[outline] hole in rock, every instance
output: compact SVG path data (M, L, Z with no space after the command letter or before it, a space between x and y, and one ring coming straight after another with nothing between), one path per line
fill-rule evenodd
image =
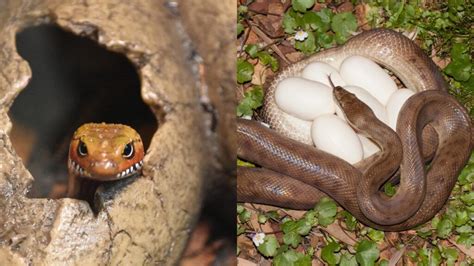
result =
M109 51L92 40L72 34L52 25L43 25L27 28L16 35L17 52L29 63L32 70L32 78L28 85L16 98L9 112L13 125L10 135L15 149L34 178L34 182L29 197L64 197L67 183L67 160L69 145L73 132L82 124L90 122L101 122L126 124L136 129L142 137L146 150L157 127L156 119L150 109L143 101L140 95L140 82L135 68L129 60L122 54Z

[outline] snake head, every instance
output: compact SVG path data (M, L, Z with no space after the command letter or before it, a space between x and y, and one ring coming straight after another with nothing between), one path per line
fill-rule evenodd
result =
M142 141L138 133L130 127L118 124L107 124L103 123L99 124L93 123L89 123L82 126L77 129L70 144L68 166L70 174L101 181L115 180L127 177L138 173L142 168L144 153L144 149Z
M350 125L356 128L364 121L372 117L376 119L375 115L371 109L363 102L357 98L355 94L351 93L340 86L336 86L333 90L333 94L335 99L336 104L341 108Z

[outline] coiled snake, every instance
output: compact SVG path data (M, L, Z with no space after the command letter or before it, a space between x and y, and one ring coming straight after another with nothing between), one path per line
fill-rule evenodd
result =
M291 66L279 73L266 89L263 116L272 129L267 128L254 121L239 120L237 124L238 144L238 156L262 166L262 168L238 167L238 201L261 203L297 209L311 209L319 198L327 193L360 221L374 228L390 231L406 230L429 220L440 210L448 198L460 171L467 161L472 150L471 137L471 120L464 109L447 91L445 82L436 66L417 45L401 34L388 29L376 29L364 32L350 39L345 45L324 51ZM279 81L287 77L297 75L309 62L320 61L338 64L351 55L364 56L376 62L394 73L407 87L417 91L402 107L397 124L397 134L385 126L351 94L339 88L334 90L335 97L346 114L352 125L358 132L364 134L377 143L381 151L362 161L354 166L334 156L303 143L308 141L298 130L299 125L292 118L277 107L274 100L274 91ZM381 186L395 174L400 172L400 184L395 195L389 198L379 191Z

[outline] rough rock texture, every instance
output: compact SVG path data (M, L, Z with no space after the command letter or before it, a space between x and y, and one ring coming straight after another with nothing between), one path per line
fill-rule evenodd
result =
M161 0L0 0L0 255L2 263L13 265L41 264L48 265L159 264L174 264L179 258L197 218L205 189L204 180L220 174L232 172L234 163L233 119L234 107L232 90L235 68L231 48L235 12L227 2L203 1L183 1L182 15L173 7L175 3ZM97 204L102 208L96 216L85 202L72 199L31 199L25 196L33 179L14 150L8 136L12 124L6 112L15 98L27 84L31 76L29 65L16 53L15 34L23 28L42 23L54 23L76 34L90 37L108 49L125 54L137 68L141 79L143 99L151 106L159 121L160 126L153 138L145 160L143 177L122 182L98 194ZM195 46L204 59L206 71L204 84L196 70L196 64L189 58ZM182 20L188 24L199 23L197 28L183 26ZM203 95L206 91L198 88L198 84L208 88L209 95ZM206 10L212 10L212 17L221 21L210 20ZM187 36L186 28L190 31L191 41ZM203 105L212 109L205 111Z
M199 54L203 57L204 71L204 76L206 83L209 97L218 114L216 118L218 122L217 131L219 136L220 146L225 149L224 153L228 156L222 158L223 164L229 169L235 169L236 144L235 123L235 108L236 104L234 95L227 92L229 88L235 87L236 72L235 67L235 48L236 29L235 22L237 20L235 11L236 7L234 2L230 1L213 1L188 0L182 1L179 6L185 28L188 29L189 35L193 39ZM204 31L213 33L211 34L203 34Z

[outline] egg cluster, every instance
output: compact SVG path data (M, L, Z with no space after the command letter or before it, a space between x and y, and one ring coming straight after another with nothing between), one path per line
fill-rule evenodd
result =
M344 114L334 101L329 77L335 86L341 86L348 91L355 94L357 98L369 106L377 118L395 130L399 112L405 102L415 92L409 89L398 89L396 84L387 72L372 60L359 56L352 56L345 59L340 66L335 66L322 62L314 62L307 65L299 76L287 78L278 83L275 92L275 102L280 109L296 118L295 123L308 123L311 132L307 132L316 147L341 158L353 164L372 155L380 149L370 140L354 131L346 122Z

